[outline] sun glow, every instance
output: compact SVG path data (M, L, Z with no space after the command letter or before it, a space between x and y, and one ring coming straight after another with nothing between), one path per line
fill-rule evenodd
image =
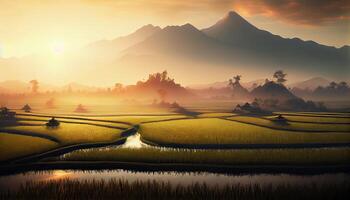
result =
M54 41L51 45L51 50L54 55L59 55L63 54L65 49L65 45L63 41Z

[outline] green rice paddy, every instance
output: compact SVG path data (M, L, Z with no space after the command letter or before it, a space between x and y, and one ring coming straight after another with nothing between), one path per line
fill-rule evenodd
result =
M19 135L9 134L1 132L0 133L0 161L3 161L23 156L30 155L36 153L41 153L58 147L59 145L58 143L45 139L36 137Z

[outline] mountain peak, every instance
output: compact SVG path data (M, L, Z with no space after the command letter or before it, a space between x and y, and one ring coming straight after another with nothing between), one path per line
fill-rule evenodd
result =
M145 25L135 31L135 33L144 33L153 32L157 31L161 29L159 26L155 26L151 24L147 24L149 25Z
M234 18L232 19L236 18L240 18L242 19L244 18L240 16L237 12L233 11L229 11L226 16L225 18Z
M207 34L207 35L225 42L234 43L232 44L240 43L244 40L245 41L250 41L258 36L260 32L260 30L251 24L238 14L236 12L232 11L231 11L224 17L212 26L208 28L203 30L203 32Z
M230 11L226 16L219 21L216 25L219 25L224 26L230 28L237 28L235 29L242 28L256 28L246 20L236 12L234 11Z

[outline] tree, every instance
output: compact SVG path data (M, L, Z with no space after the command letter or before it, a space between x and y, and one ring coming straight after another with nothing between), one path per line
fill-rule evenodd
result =
M123 88L123 85L120 83L116 83L114 86L113 91L116 92L121 92Z
M281 70L279 70L275 72L273 76L273 78L275 78L277 83L282 84L287 81L285 78L287 74L286 74Z
M332 89L335 89L337 87L337 83L333 81L331 82L330 82L328 87Z
M347 89L348 87L348 86L347 82L343 81L342 81L338 83L338 87L341 89Z
M162 102L165 102L165 99L167 95L167 93L164 89L160 89L156 92L158 93L160 97Z
M32 80L30 81L31 87L32 94L33 93L37 93L38 91L39 86L39 82L36 80Z
M235 75L237 76L233 77L235 80L235 84L239 84L239 82L241 79L241 75Z
M239 84L239 82L241 79L241 75L237 75L233 77L233 79L229 79L229 84L228 85L233 88L234 86ZM235 82L233 82L233 80L234 78Z

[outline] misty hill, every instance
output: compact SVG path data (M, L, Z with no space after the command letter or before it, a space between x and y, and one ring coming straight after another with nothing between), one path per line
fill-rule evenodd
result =
M316 77L303 81L287 85L291 88L308 89L313 90L320 86L327 86L330 82L330 81L324 78L320 77Z
M149 24L142 27L138 29L134 32L128 35L116 38L117 39L107 40L103 40L95 42L90 44L86 47L84 48L96 51L101 51L106 52L111 51L115 53L116 53L125 49L140 42L141 42L150 36L161 30L161 28L160 27Z
M218 89L228 87L229 81L217 81L217 82L205 84L196 84L188 85L189 88L194 89L210 89L208 88ZM247 89L251 89L254 85L259 86L259 85L263 85L265 81L265 79L259 79L251 81L247 82L244 82L240 83L243 87Z
M345 70L349 72L350 55L349 48L345 47L339 49L319 44L312 41L303 41L298 38L288 39L272 34L271 33L257 28L241 17L241 16L234 12L229 12L227 16L222 19L214 25L202 31L207 34L207 35L227 44L228 43L245 50L248 50L251 55L264 61L270 62L280 66L292 67L296 67L299 69L315 71L318 70L333 74L340 71Z
M237 71L249 70L259 73L278 68L295 74L300 73L312 76L317 75L324 76L348 78L345 74L350 74L350 69L349 65L350 61L348 47L339 48L341 49L318 44L312 41L304 41L297 38L287 39L257 28L251 24L234 12L230 12L229 14L214 25L201 31L189 24L181 26L173 26L167 27L158 32L141 42L123 51L127 55L129 60L133 61L138 58L131 55L147 55L151 57L152 62L177 66L175 70L189 70L196 67L199 69L198 65L202 65L203 71L214 68L218 70L233 69L237 69ZM144 60L141 65L153 65L148 60Z
M255 98L264 99L275 99L279 100L296 99L297 97L287 89L284 85L275 83L274 81L270 81L263 84L265 85L259 86L251 91L251 96Z
M141 42L135 45L128 48L124 51L127 54L137 54L135 55L146 54L144 55L152 54L160 57L183 58L180 60L186 59L200 61L196 59L202 59L204 58L217 60L222 54L227 54L231 47L227 46L228 47L223 46L214 39L209 37L189 23L181 26L168 26Z

